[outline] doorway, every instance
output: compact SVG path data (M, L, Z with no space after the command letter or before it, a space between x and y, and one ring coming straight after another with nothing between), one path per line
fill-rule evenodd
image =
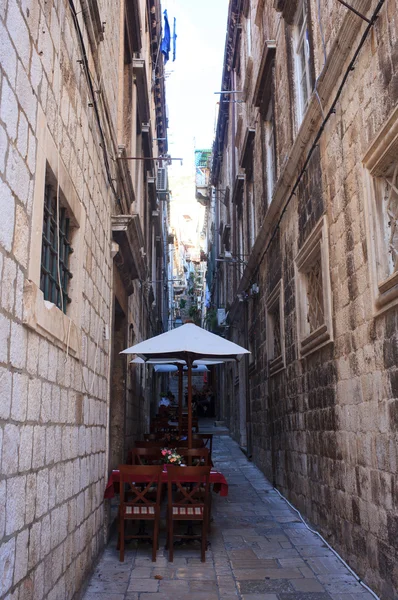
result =
M112 356L111 385L110 394L110 429L109 460L109 470L117 469L118 465L125 462L124 450L125 446L126 386L127 364L126 356L119 353L126 348L127 318L121 306L116 297L114 299L114 326Z

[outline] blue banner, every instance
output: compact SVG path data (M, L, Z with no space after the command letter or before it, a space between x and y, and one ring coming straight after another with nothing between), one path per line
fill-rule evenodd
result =
M161 52L163 53L164 57L164 63L166 64L169 59L170 47L170 28L167 14L167 10L164 10L164 35L163 39L161 43Z

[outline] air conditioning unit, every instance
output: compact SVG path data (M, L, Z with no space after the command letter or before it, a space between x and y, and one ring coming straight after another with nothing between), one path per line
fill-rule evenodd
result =
M217 320L218 326L220 326L225 325L226 317L226 312L225 308L220 308L218 309L217 310Z
M157 191L160 192L166 192L167 190L167 171L165 167L159 167L157 171Z

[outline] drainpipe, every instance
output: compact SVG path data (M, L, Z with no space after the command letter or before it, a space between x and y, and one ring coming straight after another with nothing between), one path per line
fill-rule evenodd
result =
M235 102L232 102L232 125L231 129L232 145L231 159L232 163L232 191L234 187L236 176L236 150L235 146L236 132L236 109ZM238 236L237 225L237 209L236 205L231 207L232 208L233 232L233 254L237 256L237 240ZM233 278L233 292L235 293L237 286L237 281L238 269L234 269ZM236 74L234 70L232 70L231 75L231 85L232 89L236 89Z
M251 424L251 407L249 385L248 386L249 378L249 355L246 354L244 357L245 363L245 387L246 409L246 439L247 455L250 459L252 455L252 447ZM244 344L247 349L248 347L248 305L246 301L243 308L244 318Z

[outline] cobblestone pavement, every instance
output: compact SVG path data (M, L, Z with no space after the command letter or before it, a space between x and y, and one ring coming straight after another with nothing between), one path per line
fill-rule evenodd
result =
M319 537L309 531L288 506L277 494L263 475L242 453L237 444L225 435L214 437L213 458L216 468L224 473L229 483L229 497L220 497L214 494L212 512L214 519L210 536L211 545L206 554L206 563L201 563L199 546L196 542L175 549L174 562L169 564L164 546L165 540L164 522L156 564L151 562L150 547L142 543L135 547L135 542L127 546L124 563L119 562L115 538L107 547L86 589L84 600L194 600L369 600L374 597L364 589L325 545Z

